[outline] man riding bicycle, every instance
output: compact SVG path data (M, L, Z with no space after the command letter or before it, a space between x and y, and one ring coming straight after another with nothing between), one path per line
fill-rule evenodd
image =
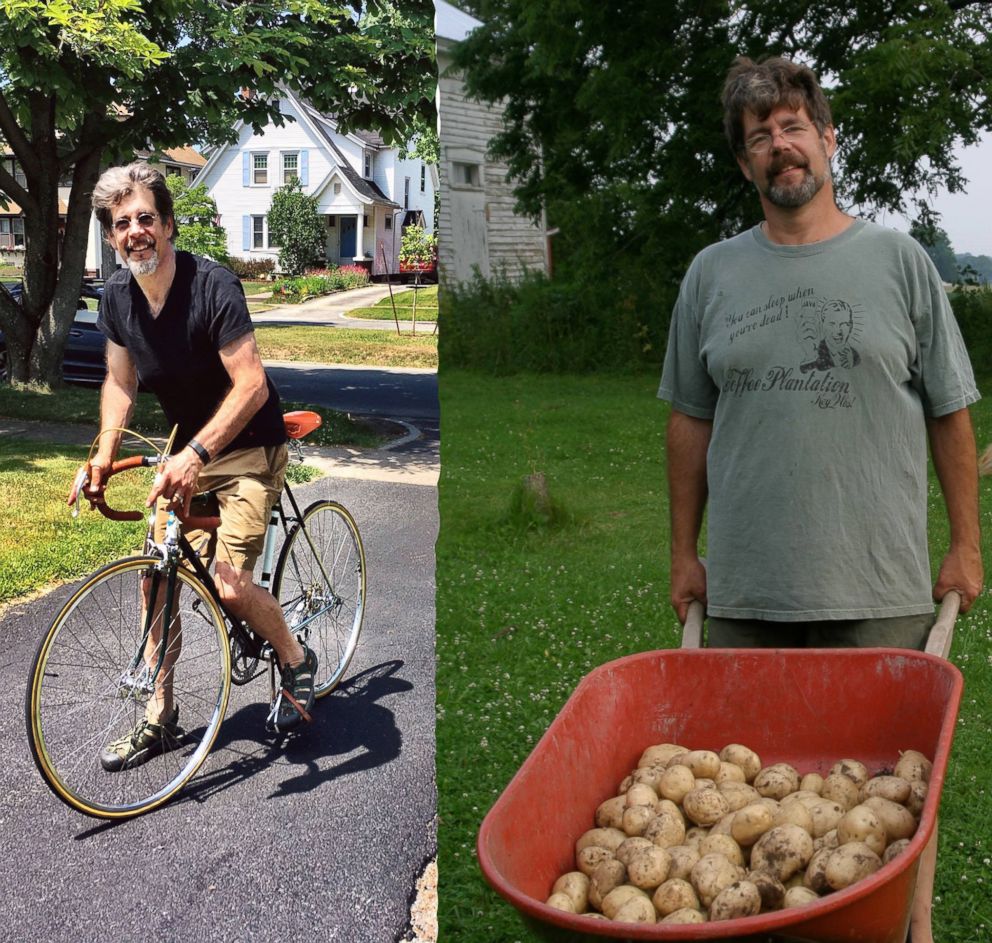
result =
M155 541L162 542L169 510L186 517L194 493L211 490L219 503L220 525L215 534L203 538L202 556L215 559L215 583L226 606L272 646L281 667L282 687L270 717L277 731L293 729L313 706L317 656L293 636L273 595L253 582L253 568L262 549L269 515L282 487L287 461L286 437L278 395L262 366L241 284L229 270L209 260L175 249L176 224L171 194L163 176L144 162L108 169L95 186L92 203L107 239L127 265L107 279L97 322L107 339L107 375L101 391L101 433L98 450L91 463L91 493L99 493L118 448L122 429L132 413L139 381L156 395L170 424L179 426L171 457L148 495L147 506L156 505ZM168 652L143 718L129 734L105 746L100 762L109 771L133 767L170 748L182 735L170 677L181 642L181 630ZM161 608L162 600L148 600L146 604ZM145 658L152 664L158 656L148 651Z

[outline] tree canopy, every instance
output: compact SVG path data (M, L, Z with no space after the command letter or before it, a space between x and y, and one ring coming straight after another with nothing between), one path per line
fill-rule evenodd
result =
M426 0L356 0L352 3L294 0L279 3L219 0L0 0L0 135L25 175L25 186L0 166L0 193L24 210L26 245L23 303L19 306L0 290L0 324L7 339L11 377L58 382L62 350L73 314L84 267L90 195L101 166L132 159L135 150L234 140L239 119L259 130L269 122L282 123L276 97L280 85L292 89L322 111L337 115L342 128L373 127L391 142L403 142L433 115L436 77L433 47L433 6ZM62 240L59 247L58 184L71 176L72 187Z
M811 6L803 0L740 3L721 0L674 0L668 3L615 5L586 0L539 4L528 0L477 0L471 7L483 23L455 53L470 92L485 100L505 102L506 129L492 142L492 152L508 161L521 209L535 217L544 209L561 234L555 237L556 278L581 277L655 287L676 283L695 250L760 220L759 202L738 170L721 130L720 90L734 57L784 55L806 63L819 75L831 102L840 147L834 166L840 205L868 217L882 209L903 211L926 222L933 217L928 201L939 186L958 191L964 184L953 148L973 143L992 126L992 42L992 3L961 0L891 0L885 4L860 0Z
M175 248L207 257L223 264L228 260L226 229L216 223L218 215L216 203L208 194L204 184L189 185L181 175L168 175L165 180L174 201L173 212L180 231L175 239Z

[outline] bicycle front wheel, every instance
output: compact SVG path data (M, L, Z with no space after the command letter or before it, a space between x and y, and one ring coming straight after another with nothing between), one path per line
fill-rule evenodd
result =
M364 616L366 577L364 549L356 523L351 515L343 506L331 501L318 501L307 508L302 519L291 531L280 554L273 580L273 593L280 602L291 632L314 651L319 660L314 689L318 698L326 695L339 684L355 652Z
M195 775L213 745L226 709L230 688L230 658L225 624L216 604L198 579L181 566L177 567L176 592L168 620L158 611L153 628L167 668L155 670L158 659L154 644L147 643L143 583L161 561L153 557L136 557L118 561L97 572L74 592L45 634L32 665L26 704L28 735L34 760L46 783L60 799L85 814L103 818L124 818L151 810L175 795ZM178 711L178 730L140 762L109 772L100 756L110 744L127 737L146 716L146 707L155 694L156 685L168 684Z

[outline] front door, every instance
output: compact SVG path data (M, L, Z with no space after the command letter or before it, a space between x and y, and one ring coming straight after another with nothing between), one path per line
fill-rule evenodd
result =
M350 259L354 259L356 248L356 218L353 216L343 216L339 217L340 225L340 254L341 258Z

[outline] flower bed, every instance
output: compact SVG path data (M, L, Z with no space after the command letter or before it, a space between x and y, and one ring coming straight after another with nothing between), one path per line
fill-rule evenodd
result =
M362 268L350 265L326 269L313 269L303 276L281 279L273 285L272 300L284 303L297 303L337 291L363 287L370 283L369 274Z

